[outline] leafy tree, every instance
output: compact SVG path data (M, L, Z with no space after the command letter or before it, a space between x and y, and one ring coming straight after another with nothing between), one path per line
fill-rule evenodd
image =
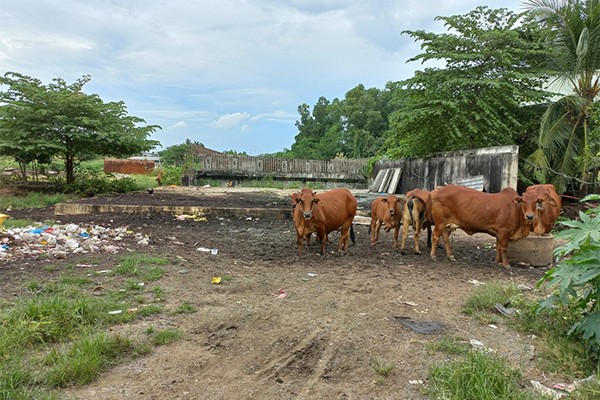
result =
M297 108L301 118L295 123L299 131L291 150L282 155L300 158L319 159L332 159L341 154L351 158L360 158L373 156L383 143L383 136L388 127L388 116L390 108L391 92L390 87L383 90L372 88L366 89L364 85L360 84L347 92L344 99L340 100L336 98L332 102L321 96L311 111L307 104L303 104Z
M185 143L169 146L164 150L158 152L162 162L174 166L181 166L185 163L187 155L197 148L205 148L204 144L196 141L191 141L190 139L186 139Z
M16 73L8 72L0 80L0 86L8 86L8 90L0 92L0 154L14 157L21 164L33 161L46 162L57 156L64 161L67 178L67 183L74 183L74 170L82 160L96 156L126 157L151 149L160 143L146 138L160 126L154 125L140 125L146 122L138 117L128 115L124 102L103 102L97 94L88 95L82 92L83 86L90 80L90 76L85 76L68 85L63 79L56 78L48 85L43 85L40 80Z
M414 77L397 83L398 89L394 91L394 106L398 109L390 114L390 127L383 150L390 157L422 156L434 152L514 143L515 137L523 129L519 109L523 104L540 102L550 95L541 89L545 78L542 68L533 64L534 60L547 52L539 26L506 9L491 10L486 7L479 7L464 15L435 18L444 22L448 32L439 34L420 30L403 32L419 41L424 52L409 60L423 62L440 60L445 63L445 68L433 67L415 73Z
M544 59L550 66L558 83L564 84L573 89L571 93L560 98L549 107L542 120L538 148L529 158L537 170L538 179L545 182L550 180L561 192L566 189L572 176L580 181L579 188L585 192L586 188L583 184L588 178L593 155L592 147L598 146L598 137L589 136L592 128L590 117L590 109L600 90L600 0L531 0L525 2L530 14L542 24L550 29L548 40L555 50L550 56Z

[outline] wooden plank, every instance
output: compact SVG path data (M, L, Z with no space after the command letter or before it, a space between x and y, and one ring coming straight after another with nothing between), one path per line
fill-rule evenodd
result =
M377 190L383 179L384 173L385 170L383 169L381 170L379 170L373 182L369 188L370 193L371 192L375 192Z
M392 194L396 193L396 189L399 183L402 172L402 168L395 168L394 167L393 172L387 192L388 194Z
M381 183L377 190L378 193L380 193L384 191L387 187L389 183L389 181L390 173L391 169L385 169L384 175Z

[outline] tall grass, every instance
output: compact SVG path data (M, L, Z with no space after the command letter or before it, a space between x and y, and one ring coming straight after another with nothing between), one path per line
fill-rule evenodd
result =
M434 366L430 371L429 380L427 386L427 392L433 399L466 400L533 400L538 398L520 389L519 381L522 377L519 371L510 367L506 361L494 355L473 351L460 360L448 362L438 366Z

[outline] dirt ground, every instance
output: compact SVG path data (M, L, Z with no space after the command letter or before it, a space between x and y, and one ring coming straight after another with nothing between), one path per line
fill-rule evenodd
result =
M127 249L165 256L172 260L167 275L157 283L165 290L166 310L174 310L185 301L194 305L198 311L193 314L173 314L168 311L127 325L126 329L142 331L146 326L179 328L184 334L182 340L157 348L150 354L115 367L87 386L65 390L65 394L81 399L424 399L423 385L430 367L447 359L444 354L430 350L427 345L445 336L466 340L476 339L523 369L525 378L550 383L527 356L527 345L537 346L536 339L517 335L500 322L493 328L461 314L460 309L477 286L472 282L509 281L533 287L546 269L515 265L509 273L494 262L493 238L485 234L470 236L457 232L453 240L457 262L447 261L442 248L435 263L426 255L403 255L392 247L392 235L382 231L380 243L371 248L367 225L355 225L357 240L342 257L334 253L339 235L332 232L326 256L319 255L319 246L312 245L298 259L292 219L255 218L251 214L227 219L209 217L206 221L180 220L169 214L111 214L56 216L51 209L12 211L12 218L54 219L64 223L92 223L111 227L125 226L150 237L149 246L127 243ZM84 200L92 203L194 205L228 207L291 208L287 196L292 190L229 189L187 189L159 188L151 195L145 192ZM119 255L102 252L85 255L70 255L60 260L24 257L0 261L0 296L24 296L24 282L32 278L57 274L41 268L48 263L67 265L86 257L99 261L100 267L113 264ZM407 320L415 322L438 322L444 327L434 334L419 334L400 323ZM370 365L377 362L397 366L390 376L382 379ZM358 193L362 215L367 213L368 202ZM218 285L210 283L214 276L230 277ZM201 247L219 249L216 255L196 250Z

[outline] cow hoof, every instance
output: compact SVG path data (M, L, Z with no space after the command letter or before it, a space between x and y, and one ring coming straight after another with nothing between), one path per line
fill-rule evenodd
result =
M450 256L447 258L451 261L456 261L456 260L454 256Z
M401 250L400 253L403 255L407 255L407 252L405 250Z
M431 257L432 260L436 261L437 259L437 257L433 255Z
M420 255L423 253L420 251L415 251L414 254L416 255Z

